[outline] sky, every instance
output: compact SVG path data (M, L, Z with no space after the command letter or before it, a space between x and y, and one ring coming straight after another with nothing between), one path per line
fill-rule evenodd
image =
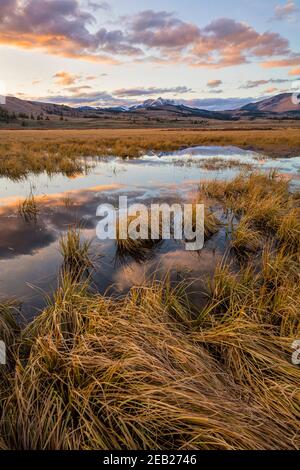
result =
M25 99L47 101L75 106L128 106L148 99L161 97L208 109L227 109L282 92L293 91L293 85L300 77L300 0L175 0L99 0L0 0L0 82L5 86L6 94Z

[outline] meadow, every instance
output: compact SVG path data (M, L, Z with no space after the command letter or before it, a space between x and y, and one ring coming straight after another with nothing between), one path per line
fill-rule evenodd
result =
M115 155L134 158L146 152L162 152L173 151L188 147L213 145L220 146L237 146L241 148L258 151L273 156L288 156L299 155L300 149L300 134L297 128L281 128L265 130L246 129L238 130L177 130L130 129L58 130L37 131L31 130L9 131L4 129L0 133L0 175L15 178L19 178L30 173L38 173L45 171L52 173L62 172L67 175L80 171L85 164L77 159L81 157L97 157Z

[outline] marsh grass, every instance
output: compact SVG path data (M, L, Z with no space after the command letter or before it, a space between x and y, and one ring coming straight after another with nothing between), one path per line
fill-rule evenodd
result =
M154 250L162 245L163 241L163 226L161 216L159 222L159 231L157 240L152 238L151 225L151 215L149 210L146 225L147 223L147 238L143 239L143 238L134 239L129 236L123 240L120 236L119 229L117 231L116 244L117 256L121 259L127 256L130 256L138 262L142 262L150 258L154 255ZM205 206L204 223L204 239L207 240L217 233L220 227L220 222L215 215L209 208ZM194 231L196 228L196 204L204 203L200 199L193 202L192 222ZM174 234L173 221L171 217L170 221L171 227L170 226L171 239ZM127 232L129 229L130 223L134 220L134 216L127 219ZM116 226L119 227L119 221ZM183 224L185 222L183 218Z
M73 276L73 278L78 279L83 275L88 273L94 266L90 251L92 241L83 239L81 227L75 226L69 227L65 235L60 238L60 250L63 257L63 270Z
M212 158L204 158L199 161L199 166L209 171L219 171L223 170L236 168L242 170L249 170L247 171L253 170L255 165L251 163L247 162L243 162L242 160L230 158L224 158L214 157Z
M158 239L152 239L151 226L151 214L148 210L147 220L143 220L139 214L140 221L145 223L147 227L147 238L142 238L142 233L140 238L136 239L132 238L129 233L130 229L130 225L137 217L129 216L123 223L127 224L127 230L128 236L125 238L121 238L119 227L120 222L120 216L117 221L116 244L116 256L121 260L128 256L133 258L136 262L143 262L150 258L154 255L154 251L162 242L162 229L161 220L159 223L159 228ZM137 230L141 230L140 226L137 226Z
M220 227L220 222L214 213L210 210L206 208L205 210L204 219L204 234L205 240L207 240L212 236L217 233Z
M18 213L27 221L36 221L39 212L39 208L35 198L32 192L30 192L29 196L27 196L24 200L19 202L18 209Z
M231 244L233 248L238 254L243 255L253 254L260 250L263 244L263 241L261 233L252 227L252 222L251 217L243 216L236 227L234 227L232 235L232 239Z
M202 190L211 196L223 198L224 205L241 218L241 232L257 230L259 239L263 231L262 219L269 236L253 260L250 256L242 265L229 264L225 258L208 283L206 306L200 308L191 304L185 284L173 286L168 278L132 288L124 298L116 299L91 292L88 280L74 276L67 270L63 270L60 284L53 299L40 315L17 334L7 306L0 324L0 331L13 347L14 359L6 380L0 385L0 449L168 449L233 450L300 449L299 423L300 415L300 368L291 362L293 340L299 339L300 283L299 245L297 239L297 200L288 193L288 184L274 176L244 175L228 183L206 185ZM71 266L88 264L88 247L82 243L79 233L72 231L67 237L62 248ZM240 235L241 247L248 237ZM274 202L275 207L269 214L270 201Z
M218 232L221 226L221 222L220 221L210 206L209 199L204 196L202 191L199 191L196 198L193 202L192 215L193 230L197 229L196 228L196 204L204 204L204 240L206 241Z
M204 130L198 131L190 130L118 129L81 130L41 131L1 131L2 137L0 144L0 175L15 179L19 179L31 173L37 174L45 171L50 175L59 172L69 176L89 169L83 162L83 158L108 156L137 157L150 151L159 152L173 151L200 145L234 145L242 148L253 149L272 155L298 155L300 147L299 129L243 130Z
M2 447L14 449L280 449L296 449L300 446L298 428L300 398L298 392L300 369L291 363L291 341L297 329L292 311L288 316L275 315L278 302L264 283L265 273L258 278L247 268L237 276L228 267L220 266L213 280L209 303L201 313L190 305L184 287L174 288L166 281L132 289L125 299L117 300L89 293L87 283L75 283L66 278L56 293L53 303L22 332L22 342L27 342L27 356L18 359L10 383L1 399L2 417L0 421ZM283 265L281 261L272 275L275 281ZM269 262L272 253L265 253Z
M200 191L207 197L219 200L223 206L238 218L238 225L234 232L232 245L238 250L254 252L258 250L263 240L270 237L280 245L284 245L287 250L294 252L299 252L300 242L300 210L298 198L289 192L289 182L275 172L264 174L255 172L248 175L243 174L228 182L222 181L213 181L202 184Z
M70 194L66 194L62 199L62 202L66 209L69 209L73 207L74 203L74 202L71 197Z

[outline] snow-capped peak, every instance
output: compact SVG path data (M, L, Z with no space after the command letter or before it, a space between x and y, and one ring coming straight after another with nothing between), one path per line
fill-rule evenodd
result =
M162 106L175 105L176 105L176 102L173 100L164 99L161 97L157 98L159 99L149 99L140 104L132 106L131 109L132 109L153 108Z

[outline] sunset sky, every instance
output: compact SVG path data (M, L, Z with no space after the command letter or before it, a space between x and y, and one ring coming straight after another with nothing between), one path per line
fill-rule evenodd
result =
M213 0L208 2L200 0L109 0L105 1L89 0L0 0L0 80L5 83L8 94L25 99L37 99L76 106L83 105L110 106L131 104L160 96L197 106L218 109L243 104L251 99L256 99L285 91L291 91L293 81L300 78L300 0Z

